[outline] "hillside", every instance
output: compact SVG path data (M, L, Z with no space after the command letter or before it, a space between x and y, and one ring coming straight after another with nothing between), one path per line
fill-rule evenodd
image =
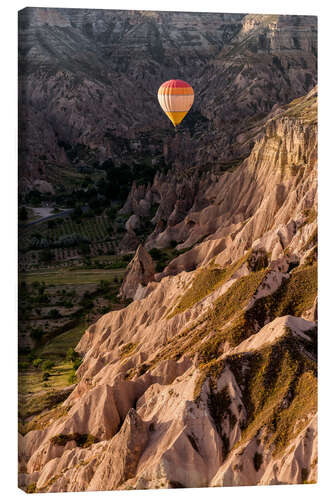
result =
M188 171L191 177L195 166L195 179L203 171L214 168L218 173L248 155L252 147L257 123L277 104L284 104L307 93L316 83L316 59L317 27L316 18L304 16L268 16L236 14L217 14L69 9L40 9L26 8L19 13L20 44L19 51L20 156L19 160L21 192L25 193L34 188L46 193L58 190L55 174L62 177L71 168L107 169L110 161L117 165L145 164L153 178L156 170L177 169ZM156 97L161 82L177 76L191 82L196 96L192 110L176 135L161 112Z
M160 249L177 244L177 251L184 250L147 284L136 283L138 252L128 268L127 281L132 277L131 292L136 286L138 294L128 306L105 314L87 329L75 349L83 360L76 373L77 380L66 399L30 427L19 439L20 468L19 485L28 491L42 492L306 483L316 482L317 464L317 183L317 89L304 88L306 80L298 79L300 87L296 86L257 122L251 138L253 143L245 158L226 172L209 171L196 178L177 182L177 170L156 175L153 185L140 190L134 185L123 211L142 218L138 210L155 198L159 200L156 221L163 211L165 219L146 240L146 249ZM290 18L263 20L262 15L239 19L240 26L227 53L220 47L213 64L218 64L218 55L227 64L227 54L236 59L251 49L254 33L262 40L255 44L265 50L285 47L290 39ZM190 204L184 186L190 186L196 183ZM168 187L175 186L176 198L170 201ZM235 151L246 147L234 137ZM240 124L238 115L236 129L246 124L245 115ZM211 110L210 121L220 120ZM223 149L223 137L216 143Z

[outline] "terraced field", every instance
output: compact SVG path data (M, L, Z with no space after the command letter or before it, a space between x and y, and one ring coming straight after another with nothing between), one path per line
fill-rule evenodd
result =
M73 268L71 269L65 269L53 270L42 272L20 273L19 281L25 281L28 285L38 281L43 282L46 286L53 285L64 285L68 284L75 285L92 284L97 284L102 280L113 280L117 278L121 281L125 273L125 268L117 269L89 269Z
M20 231L20 243L22 249L28 249L33 238L43 238L49 241L55 241L62 237L77 234L93 243L98 242L102 242L106 240L110 240L110 219L106 216L103 215L99 216L83 218L78 222L69 217L62 218L47 222L43 222L37 225L30 226Z

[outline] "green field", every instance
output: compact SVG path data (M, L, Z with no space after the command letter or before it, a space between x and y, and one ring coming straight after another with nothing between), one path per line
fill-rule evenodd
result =
M79 285L86 284L96 284L103 280L113 281L115 277L122 279L125 273L125 268L108 270L102 269L79 269L65 269L40 272L34 272L20 273L19 280L24 281L28 284L30 284L36 281L43 282L47 285L56 285L75 284Z
M126 268L106 269L91 269L77 266L63 269L52 268L45 271L19 273L20 292L19 327L21 338L29 337L36 328L41 329L41 334L28 350L21 350L19 357L19 399L20 431L24 432L47 424L47 415L52 414L52 418L58 418L57 415L62 413L61 403L67 397L64 391L76 381L74 363L66 355L70 349L75 349L87 327L105 313L126 306L117 297ZM62 333L56 333L68 311L73 311L74 315L71 320L72 327ZM115 256L105 256L107 259L95 259L114 263ZM51 318L48 312L57 310L59 314ZM49 368L44 367L46 362L55 364ZM80 314L75 317L75 308L79 308Z
M76 346L84 333L87 327L84 322L69 330L64 333L59 335L52 339L37 351L38 355L45 357L64 356L69 348Z

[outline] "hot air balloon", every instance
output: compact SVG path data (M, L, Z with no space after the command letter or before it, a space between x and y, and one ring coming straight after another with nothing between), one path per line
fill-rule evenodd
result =
M165 82L161 85L158 91L158 98L160 105L175 127L179 125L190 109L194 100L194 93L193 89L189 84L182 80L177 80L173 79Z

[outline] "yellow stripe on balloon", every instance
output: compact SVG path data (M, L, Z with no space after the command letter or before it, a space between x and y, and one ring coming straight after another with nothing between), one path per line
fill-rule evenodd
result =
M187 111L176 111L172 112L165 112L169 118L172 122L174 126L176 126L181 123L181 122L187 113Z

